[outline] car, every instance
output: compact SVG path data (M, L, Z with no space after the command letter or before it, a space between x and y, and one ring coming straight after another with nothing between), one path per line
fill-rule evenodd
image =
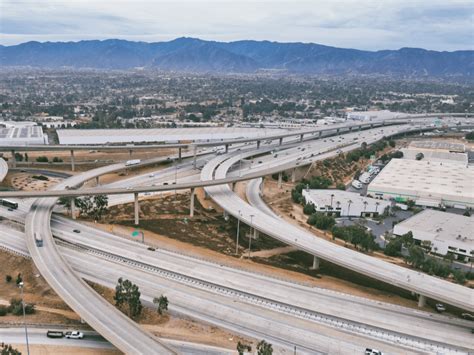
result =
M163 185L168 185L168 182L164 182Z
M62 338L64 337L64 333L61 331L52 330L48 330L46 335L47 335L48 338Z
M156 249L152 247L148 247L147 250L151 251L155 251Z
M81 233L81 231L77 229L74 229L73 232L76 233Z
M134 188L131 186L126 187L127 190L130 190Z
M435 306L436 311L440 313L444 312L445 310L446 312L446 307L442 304L441 303L437 303Z
M473 315L469 313L463 313L462 312L461 317L468 320L474 321L474 315Z
M82 332L76 331L70 331L72 332L67 332L65 333L65 337L69 339L82 339L84 338L84 334Z
M380 351L375 349L366 348L365 353L365 355L382 355L384 354Z
M149 174L148 176L151 178L155 177L155 174L153 173Z

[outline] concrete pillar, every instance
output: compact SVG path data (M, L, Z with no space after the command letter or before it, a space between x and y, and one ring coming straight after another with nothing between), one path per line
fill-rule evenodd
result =
M301 134L300 137L300 142L303 141L304 135L305 134Z
M96 186L99 186L100 185L100 181L99 176L96 176Z
M182 150L181 146L178 150L178 158L181 163L182 160Z
M195 188L191 188L190 205L190 217L192 218L194 215L195 192Z
M135 225L139 225L139 208L138 193L134 193L134 223Z
M223 211L223 216L226 221L228 218L228 214L226 210Z
M353 127L351 125L349 128L349 132L352 132Z
M225 153L228 153L229 145L230 144L226 144L225 147Z
M374 124L370 124L370 128L374 128Z
M358 127L359 132L360 130L361 132L362 127L360 124Z
M235 191L236 183L237 182L234 182L230 185L232 185L232 191Z
M257 140L257 149L261 148L260 147L260 140Z
M281 190L282 186L282 172L279 172L278 175L278 188L280 188Z
M322 135L322 131L319 131L319 137L323 136Z
M264 188L264 184L265 180L263 176L262 179L260 186L260 191L263 195Z
M251 234L251 237L254 239L258 239L259 237L259 231L255 228L253 228L253 230Z
M196 169L197 152L197 147L198 146L194 145L193 152L193 168Z
M75 200L75 198L73 197L71 197L71 215L73 220L77 219L76 218Z
M12 154L11 162L11 166L12 168L16 168L15 150L11 150L11 156Z
M419 296L418 303L418 307L420 307L420 308L425 306L426 304L426 298L425 296L420 294Z
M280 138L279 141L279 145L282 145L283 141L283 138Z
M132 149L129 149L129 157L132 158Z
M314 256L313 260L313 264L310 268L310 270L318 270L320 265L320 261L318 257Z
M71 162L71 171L75 171L75 163L74 150L70 150Z
M291 176L291 182L294 183L296 182L296 168L293 168Z
M340 131L339 127L338 129L337 127L336 132L339 133Z

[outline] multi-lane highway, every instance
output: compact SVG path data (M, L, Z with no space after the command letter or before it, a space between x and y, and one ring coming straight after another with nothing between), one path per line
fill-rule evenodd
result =
M252 172L245 172L245 178L247 179L251 177L262 176L274 172L288 169L300 165L308 164L314 158L306 155L312 151L316 154L321 153L323 147L319 146L311 151L308 145L306 153L302 154L302 151L296 153L289 159L276 159L272 160L267 164L262 162L262 167L258 170L254 165L250 171ZM216 170L216 177L223 176L223 180L218 183L234 181L237 178L230 178L230 181L226 176L227 172L234 163L243 158L243 154L251 156L251 155L258 154L262 153L262 150L250 153L245 152L233 153L234 155L226 156L228 155L223 156L219 161L220 163L224 163L220 168ZM96 171L92 171L77 177L77 179L71 178L73 179L68 180L68 186L73 186L78 185L85 180L89 179L104 173L105 172L115 171L125 167L118 164L116 166L103 168L104 169L96 169ZM42 219L43 222L49 218L49 212L41 211L43 209L44 201L39 207L39 217L34 220L35 225L40 225ZM207 170L211 171L211 178L214 171L217 166L216 161L211 161L203 170L203 175ZM351 149L353 145L344 143L344 147L342 147L341 142L330 142L335 144L328 144L328 147L340 146L340 149L345 150ZM381 138L382 135L389 135L389 127L386 127L384 133L378 132L379 136L369 136L369 138L374 139ZM180 188L184 187L188 188L193 186L197 186L196 183L190 182L189 185L179 183L173 188ZM123 188L121 189L101 189L101 191L109 192L113 191L117 191L117 193L124 193ZM146 187L142 190L138 189L133 189L128 192L139 192L150 191L150 187ZM193 178L192 170L188 167L189 171L188 177L191 181ZM301 159L300 164L295 164L295 159L298 155ZM156 189L156 191L160 191L169 190L169 187L166 188L162 186L160 189ZM330 153L322 154L318 157L322 158L328 155ZM53 199L50 201L46 201L50 206ZM233 209L231 204L230 212L233 214L232 211ZM248 206L248 205L243 207L246 209L252 206ZM370 139L363 139L369 143ZM251 221L246 221L244 217L241 218L248 223ZM240 157L235 158L235 154L236 155L240 155ZM168 171L168 178L171 173L172 172ZM82 191L82 194L87 193L87 191ZM354 145L359 145L361 141ZM160 178L166 178L164 175ZM267 216L270 218L276 219L273 217ZM315 255L320 255L316 253L312 253ZM230 157L232 159L225 160ZM210 189L218 189L214 187ZM180 177L184 174L180 174ZM60 188L66 185L58 187ZM37 211L37 208L33 209ZM247 209L245 213L248 213ZM282 153L282 158L284 155ZM255 226L259 229L261 228ZM30 231L30 236L32 233ZM204 185L207 183L201 184ZM212 183L216 183L215 181ZM241 203L242 201L238 202Z

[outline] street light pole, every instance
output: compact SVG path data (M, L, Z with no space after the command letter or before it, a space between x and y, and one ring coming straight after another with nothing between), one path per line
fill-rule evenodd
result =
M251 221L251 228L249 238L249 245L248 258L250 259L251 255L250 257L251 249L251 243L253 228L253 219L254 215L252 215L254 214L250 215Z
M239 215L237 225L236 243L236 250L235 254L238 255L239 236L240 230L240 222L241 212L239 209L238 213Z
M178 166L178 162L176 159L175 166L175 186L177 183L177 172ZM175 198L175 202L177 198L177 191L175 188L174 192Z
M28 337L28 333L26 321L25 306L23 296L23 291L24 283L20 281L19 285L18 285L21 291L21 300L22 304L23 318L25 331L26 343L27 349L27 353L28 355L30 354Z

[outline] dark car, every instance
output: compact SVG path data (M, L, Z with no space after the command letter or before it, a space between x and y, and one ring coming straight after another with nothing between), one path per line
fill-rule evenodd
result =
M47 335L48 338L62 338L64 337L64 333L62 331L48 330L46 335Z
M76 233L81 233L81 231L77 229L74 229L73 232Z

